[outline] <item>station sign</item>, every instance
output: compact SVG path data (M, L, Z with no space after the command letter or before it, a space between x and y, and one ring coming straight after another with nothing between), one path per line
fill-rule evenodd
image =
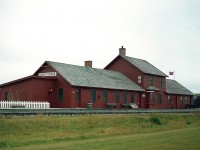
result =
M38 76L56 76L58 74L55 72L47 72L43 73L38 73Z

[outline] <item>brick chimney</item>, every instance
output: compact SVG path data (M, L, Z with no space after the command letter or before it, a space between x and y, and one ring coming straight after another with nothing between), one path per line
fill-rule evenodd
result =
M120 49L119 47L119 55L123 55L126 56L126 48L123 47L123 45Z
M91 67L92 69L92 61L88 60L89 61L85 61L85 67Z

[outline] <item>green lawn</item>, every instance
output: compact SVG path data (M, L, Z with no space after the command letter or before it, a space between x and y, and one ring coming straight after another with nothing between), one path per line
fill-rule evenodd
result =
M200 113L194 113L190 114L160 114L138 115L96 115L74 116L45 116L41 115L28 117L21 117L17 116L13 117L6 117L0 116L0 149L17 149L21 150L26 149L53 149L84 150L93 149L98 150L102 149L117 150L129 150L136 149L140 150L169 149L177 150L200 149Z

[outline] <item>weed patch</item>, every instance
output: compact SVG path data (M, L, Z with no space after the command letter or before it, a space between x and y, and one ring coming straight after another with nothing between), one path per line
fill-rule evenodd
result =
M152 125L148 119L140 118L139 119L139 126L143 128L151 128L152 126Z

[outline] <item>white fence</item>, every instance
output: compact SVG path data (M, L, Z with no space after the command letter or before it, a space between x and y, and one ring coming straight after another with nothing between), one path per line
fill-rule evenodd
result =
M41 102L37 101L0 101L0 108L26 108L39 109L43 109L50 108L50 104L49 102L39 101Z

